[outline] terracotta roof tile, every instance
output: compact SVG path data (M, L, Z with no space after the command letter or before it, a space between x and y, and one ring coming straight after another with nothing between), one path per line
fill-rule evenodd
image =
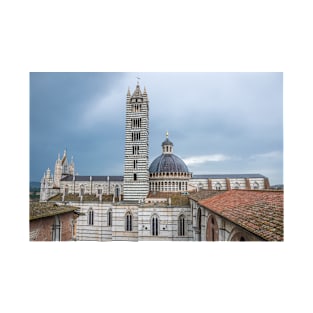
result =
M221 194L225 192L225 190L209 190L205 189L197 192L191 193L190 192L189 198L193 200L198 201L209 198L216 195Z
M201 201L199 201L199 204L253 233L261 237L266 240L274 241L278 240L283 241L283 191L265 190L231 190Z
M58 205L53 203L45 202L30 202L29 220L32 220L45 217L52 216L69 212L79 209L80 208L72 206L66 205Z

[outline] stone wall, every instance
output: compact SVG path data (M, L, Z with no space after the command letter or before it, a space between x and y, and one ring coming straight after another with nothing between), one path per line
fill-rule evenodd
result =
M52 241L52 229L55 222L55 216L51 216L42 218L35 219L30 221L30 241ZM74 214L73 212L66 212L68 213L59 214L60 223L61 229L61 236L60 241L68 241L73 239L72 237Z

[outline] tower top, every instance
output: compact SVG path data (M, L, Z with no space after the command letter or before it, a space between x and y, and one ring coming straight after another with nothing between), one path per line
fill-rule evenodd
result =
M137 84L136 88L132 95L132 98L136 98L140 97L141 98L143 97L139 84Z
M168 154L172 154L173 152L173 144L168 138L169 134L168 136L168 130L166 133L166 137L165 141L162 142L162 145L163 155L164 153Z

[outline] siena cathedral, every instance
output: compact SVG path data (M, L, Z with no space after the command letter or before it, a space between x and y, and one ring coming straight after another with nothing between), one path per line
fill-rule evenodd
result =
M149 101L146 88L142 91L138 83L133 93L128 89L126 100L124 176L89 176L75 175L75 166L72 158L69 162L66 151L62 157L58 156L55 166L53 175L48 167L41 181L40 201L71 205L79 208L79 214L75 227L75 240L112 241L171 240L178 241L205 240L207 213L203 210L199 210L197 203L190 198L191 195L206 191L216 193L234 189L269 189L269 179L260 174L198 175L192 174L182 159L174 153L174 145L167 133L161 145L162 149L159 156L149 164Z

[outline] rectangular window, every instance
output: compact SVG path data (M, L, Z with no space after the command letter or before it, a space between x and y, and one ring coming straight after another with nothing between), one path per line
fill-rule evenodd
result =
M108 211L108 226L112 226L112 211L110 211L112 210Z

